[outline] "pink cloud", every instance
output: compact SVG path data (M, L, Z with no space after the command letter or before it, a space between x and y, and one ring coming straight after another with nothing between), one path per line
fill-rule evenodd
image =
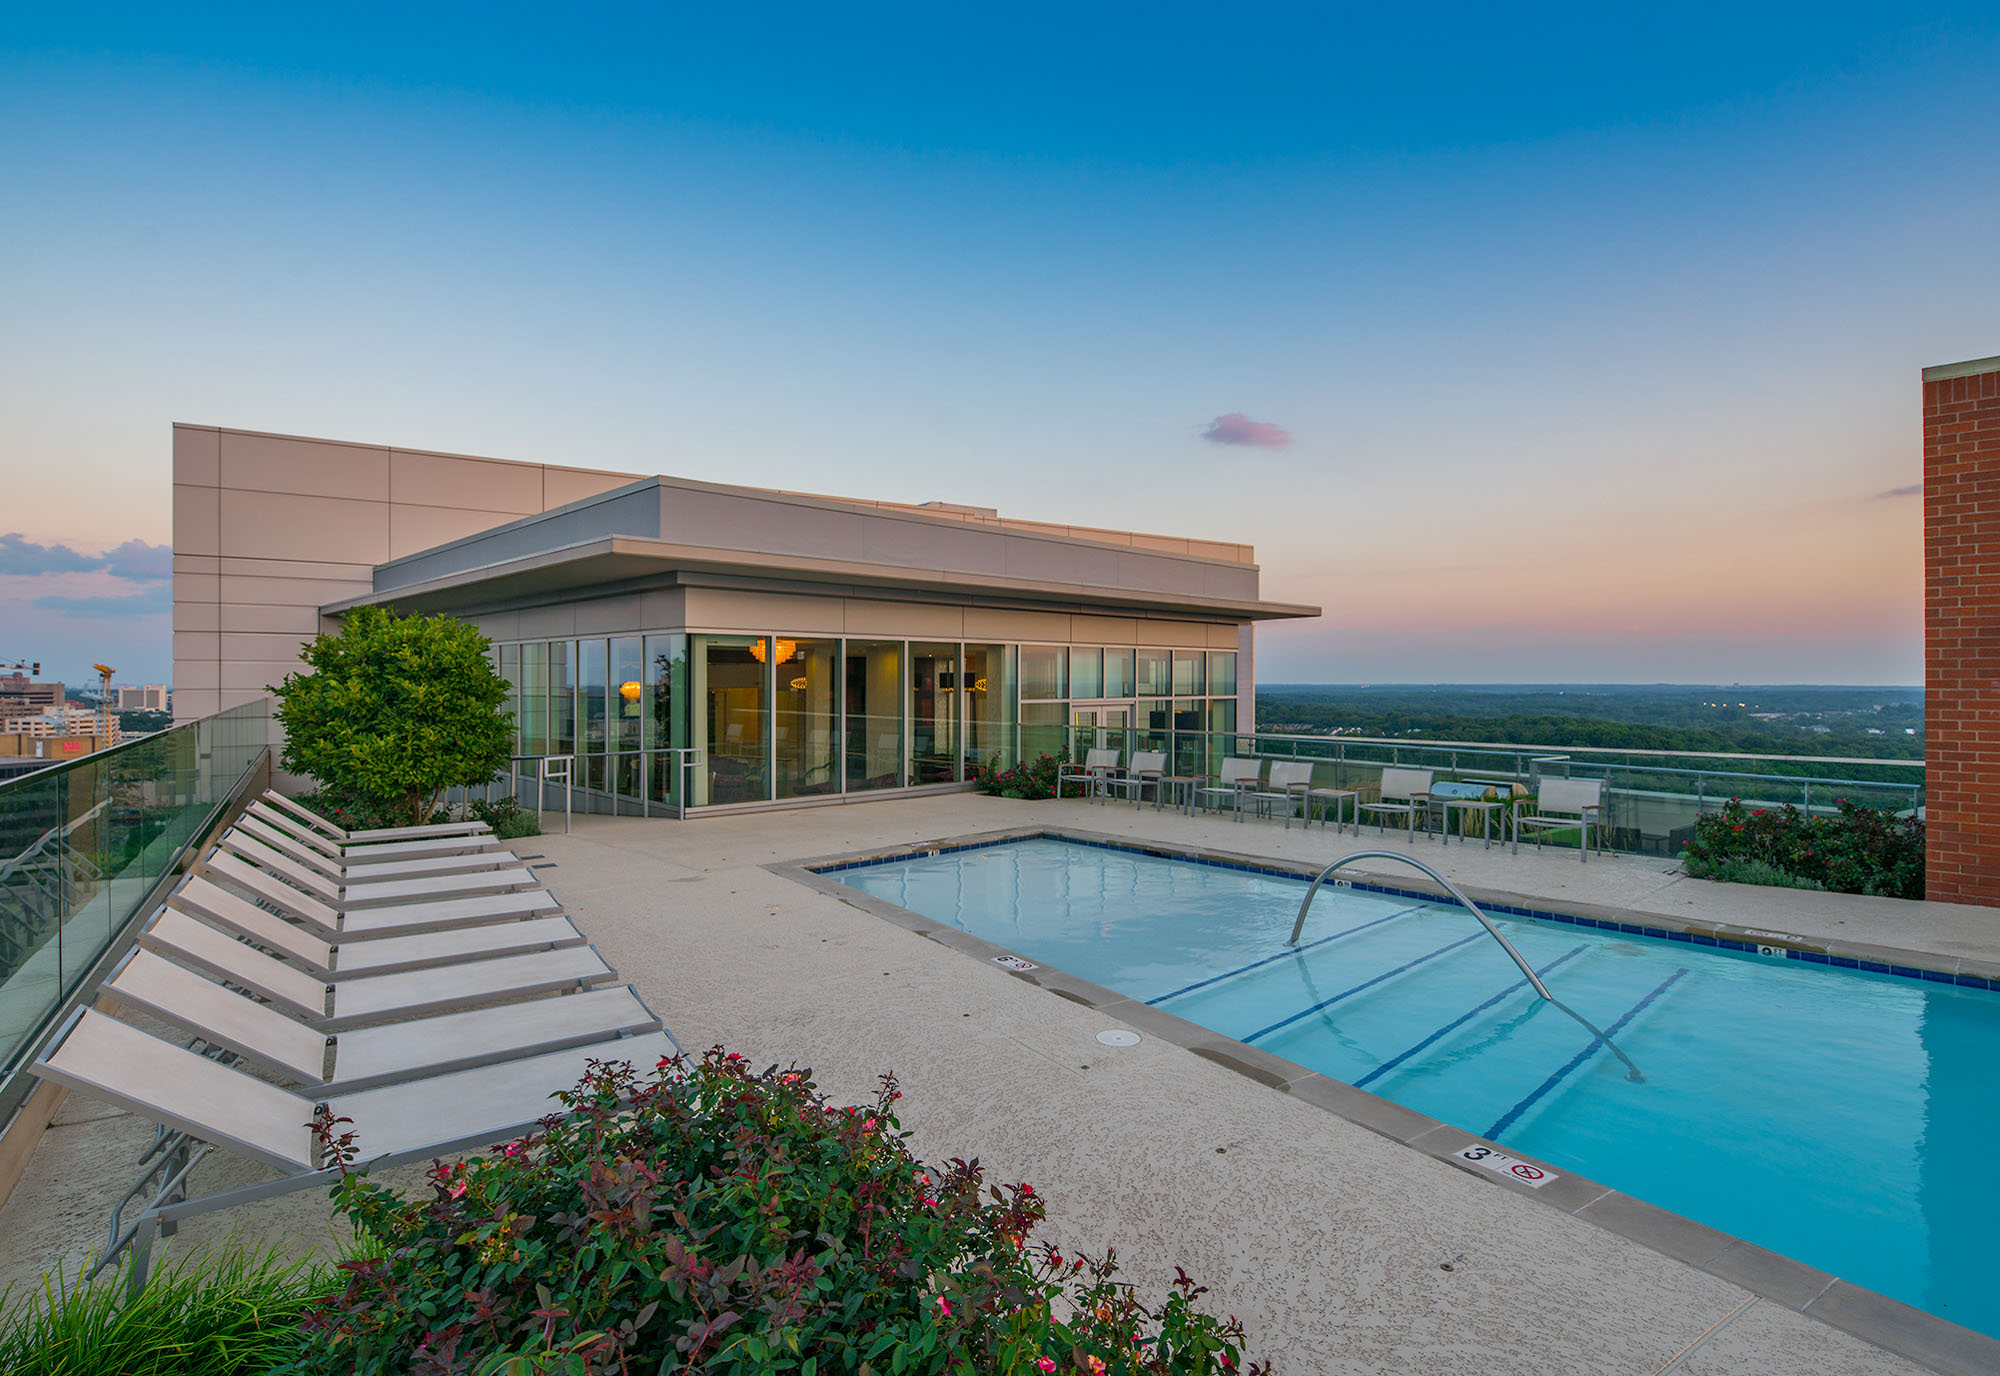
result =
M1273 448L1285 447L1291 440L1290 432L1275 424L1251 420L1241 413L1231 412L1216 417L1203 432L1203 437L1212 443Z

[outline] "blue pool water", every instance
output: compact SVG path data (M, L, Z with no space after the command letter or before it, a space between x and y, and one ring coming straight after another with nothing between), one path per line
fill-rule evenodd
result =
M1536 998L1498 945L1462 909L1357 889L1322 889L1297 951L1284 947L1306 886L1302 880L1049 839L1034 839L840 870L839 881L1628 1193L1983 1332L2000 1336L2000 1288L1992 1285L1988 1251L1996 1234L1992 1158L2000 1142L2000 993L1495 915L1495 920L1558 997L1611 1034L1646 1077L1638 1084L1571 1019Z

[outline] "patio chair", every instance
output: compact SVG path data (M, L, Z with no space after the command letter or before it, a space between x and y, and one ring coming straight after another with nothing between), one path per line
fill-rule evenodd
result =
M1083 762L1068 762L1058 766L1056 794L1061 799L1065 782L1078 781L1084 784L1088 796L1094 800L1105 796L1104 781L1118 769L1118 758L1121 752L1116 748L1090 748Z
M561 906L546 889L532 889L343 911L289 886L231 853L215 852L201 863L198 874L238 891L253 902L267 905L274 913L304 923L326 939L350 941L448 930L556 913Z
M1591 848L1592 828L1600 822L1603 786L1603 779L1549 779L1541 781L1531 812L1514 817L1513 854L1518 855L1521 833L1524 828L1532 832L1539 852L1543 833L1556 830L1580 830L1580 861L1586 864Z
M294 861L256 839L232 828L221 836L215 855L234 857L281 879L284 883L339 911L381 905L505 892L537 885L533 872L517 861L510 867L496 870L354 883L338 882Z
M262 795L264 800L338 842L346 844L399 841L435 837L490 834L491 828L485 822L471 821L438 823L401 827L346 830L274 790L266 790Z
M1241 821L1245 791L1256 785L1261 775L1262 763L1259 759L1228 757L1223 760L1220 771L1211 783L1197 785L1194 791L1195 806L1203 806L1206 800L1212 798L1219 803L1226 800L1232 811L1234 820Z
M1311 780L1312 764L1308 761L1273 761L1263 786L1248 790L1246 800L1259 816L1269 816L1275 807L1282 805L1285 811L1285 823L1287 831L1294 815L1303 816L1303 808Z
M362 843L341 843L257 798L247 805L244 816L252 817L331 858L339 859L352 858L374 863L388 860L459 854L501 849L501 843L489 832L401 841Z
M331 1032L497 1002L509 1002L588 988L614 981L615 973L594 948L582 945L485 959L474 959L407 972L326 980L178 911L162 907L138 934L138 944L145 950L241 988L308 1025Z
M1145 789L1150 786L1154 789L1157 802L1160 779L1165 770L1166 751L1139 751L1134 753L1129 767L1122 775L1107 775L1102 783L1108 793L1119 792L1132 798L1136 809L1141 803Z
M440 1014L334 1033L302 1021L145 949L131 950L99 988L124 1006L139 1008L296 1085L328 1091L357 1090L535 1055L610 1038L660 1030L661 1024L629 985L547 997L470 1011Z
M247 837L340 884L381 881L444 874L476 872L519 865L519 859L510 851L497 848L443 855L380 859L363 853L348 857L329 856L248 814L237 821L228 831Z
M1389 767L1383 770L1376 800L1358 802L1356 832L1358 837L1359 813L1369 813L1378 823L1378 834L1386 834L1386 822L1390 816L1403 816L1406 821L1409 843L1414 843L1415 822L1420 811L1425 817L1427 836L1429 832L1429 795L1435 771Z
M379 1169L473 1150L526 1130L552 1111L551 1095L573 1087L594 1062L627 1062L644 1072L680 1050L667 1030L603 1039L532 1057L327 1097L288 1090L131 1026L96 1008L79 1008L67 1020L29 1071L38 1077L161 1123L165 1135L125 1199L133 1199L156 1177L162 1181L136 1222L120 1227L121 1205L112 1212L112 1240L99 1259L102 1267L131 1245L134 1255L127 1286L134 1295L146 1285L153 1237L184 1219L306 1188L329 1186L339 1170L324 1159L310 1126L319 1108L350 1122L370 1167ZM273 1168L277 1178L196 1198L186 1198L188 1174L211 1146Z
M212 929L292 963L326 984L353 976L371 976L584 945L584 937L565 916L532 917L335 943L326 939L301 922L290 921L196 874L187 878L167 900L167 909L150 930L174 930L167 920L177 919ZM148 934L140 933L139 944L148 945Z

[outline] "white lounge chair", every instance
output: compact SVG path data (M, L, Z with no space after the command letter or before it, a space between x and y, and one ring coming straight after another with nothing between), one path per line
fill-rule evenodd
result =
M445 874L472 873L518 865L522 862L511 851L495 848L446 855L378 858L362 851L342 859L327 855L246 813L217 842L222 845L232 835L248 838L341 885Z
M486 823L475 821L453 822L402 827L347 830L273 790L265 790L263 799L338 842L351 844L384 841L398 841L432 837L489 833L491 829Z
M1422 812L1429 834L1429 798L1435 771L1389 767L1383 770L1376 800L1358 802L1356 833L1358 837L1359 813L1371 814L1378 823L1378 834L1385 833L1387 818L1401 815L1406 821L1409 842L1413 844L1416 818Z
M467 853L502 849L500 841L488 832L388 842L341 843L258 799L247 805L244 816L254 818L331 858L356 858L369 862Z
M1241 821L1245 793L1259 782L1263 762L1254 758L1227 757L1222 761L1220 770L1213 782L1199 785L1194 790L1195 805L1202 805L1206 799L1214 798L1218 804L1227 801L1235 820Z
M167 911L154 921L155 930L172 918L244 940L297 966L321 981L332 982L352 976L369 976L584 945L584 937L567 918L556 916L520 918L404 935L392 935L335 943L317 934L303 921L288 920L196 874L188 877L167 901ZM143 931L138 939L142 946L148 943Z
M569 1046L659 1030L661 1024L629 986L593 990L340 1032L334 1036L145 949L136 949L123 959L99 989L127 1006L138 1007L295 1084L327 1091L357 1090L565 1049Z
M1275 808L1283 806L1286 830L1295 814L1303 819L1306 790L1310 787L1312 764L1307 761L1272 761L1263 786L1249 789L1245 800L1261 815L1268 816Z
M162 1183L138 1221L121 1232L114 1209L112 1243L101 1260L110 1261L130 1242L135 1253L128 1283L134 1294L146 1284L152 1239L163 1224L334 1181L338 1170L325 1161L310 1126L318 1109L348 1121L371 1166L378 1168L456 1154L517 1134L555 1110L551 1096L576 1084L594 1062L629 1062L642 1073L680 1050L665 1030L623 1038L610 1038L550 1053L328 1098L287 1090L130 1026L105 1012L86 1008L72 1013L30 1072L78 1093L113 1103L173 1130L173 1138L143 1173L132 1194L164 1171ZM189 1149L189 1138L249 1158L279 1172L272 1180L198 1198L179 1198L200 1152Z
M253 902L265 904L280 915L302 921L327 940L354 941L510 921L553 913L561 907L547 889L530 889L342 911L288 885L237 856L217 851L203 861L196 873L241 893Z
M1580 830L1580 861L1586 864L1592 847L1592 831L1601 821L1603 779L1548 779L1541 780L1532 813L1518 814L1514 819L1513 853L1518 855L1521 832L1524 828L1532 832L1539 852L1543 833L1555 830Z
M506 892L539 884L531 870L518 862L503 869L347 883L334 880L293 860L234 827L219 838L216 859L234 857L279 878L293 888L343 912L365 907Z
M136 937L141 948L243 989L313 1027L332 1032L445 1011L573 991L613 982L616 974L593 947L579 946L465 961L407 972L326 980L178 911L162 907Z

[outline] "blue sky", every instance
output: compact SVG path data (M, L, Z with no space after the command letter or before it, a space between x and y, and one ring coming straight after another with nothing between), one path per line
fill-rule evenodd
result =
M764 8L738 16L648 11L16 8L0 18L0 211L3 533L82 556L168 540L168 423L179 420L861 495L995 505L1010 514L1255 542L1270 596L1326 605L1322 621L1264 633L1263 679L1918 681L1921 667L1920 367L2000 352L2000 12L1989 6L1655 11L1158 7L993 10ZM131 680L164 678L170 655L161 586L97 566L30 570L0 561L0 659L38 657L74 679L105 655Z

